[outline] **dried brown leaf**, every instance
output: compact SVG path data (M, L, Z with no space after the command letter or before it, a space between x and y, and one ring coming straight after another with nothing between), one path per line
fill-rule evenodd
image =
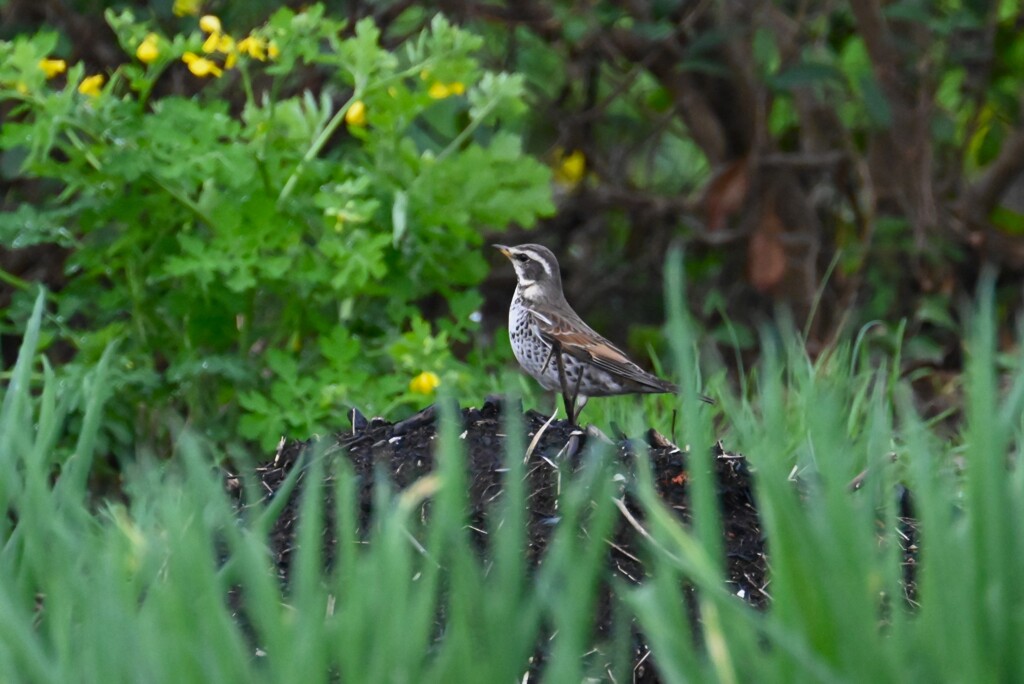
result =
M762 215L759 225L751 236L748 246L748 276L752 285L760 292L767 292L773 289L781 282L786 270L786 253L781 238L783 227L782 221L773 210L767 210Z
M732 162L713 177L707 185L702 200L709 231L716 231L724 228L729 218L741 208L746 199L750 184L750 168L749 157L745 156Z

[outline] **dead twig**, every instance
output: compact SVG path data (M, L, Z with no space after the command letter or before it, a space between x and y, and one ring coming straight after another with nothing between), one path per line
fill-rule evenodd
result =
M554 412L534 435L524 455L524 464L529 461L541 438L544 433L549 427L557 416L557 407L556 405Z

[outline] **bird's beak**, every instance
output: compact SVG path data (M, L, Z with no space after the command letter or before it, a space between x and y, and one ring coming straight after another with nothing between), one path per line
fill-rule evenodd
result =
M512 258L511 252L509 247L504 245L499 244L495 244L492 246L499 250L502 254L508 258Z

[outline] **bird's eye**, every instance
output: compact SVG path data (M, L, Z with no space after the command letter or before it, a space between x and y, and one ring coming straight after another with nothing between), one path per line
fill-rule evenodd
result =
M515 259L520 262L524 263L530 259L527 255L520 253L515 256Z

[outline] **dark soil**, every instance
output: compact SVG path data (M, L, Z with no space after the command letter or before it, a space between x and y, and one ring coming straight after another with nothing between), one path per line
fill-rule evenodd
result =
M403 489L434 470L433 447L436 434L435 408L431 406L410 418L393 424L378 418L368 421L357 411L350 412L352 428L334 437L338 452L348 458L360 484L357 492L365 524L372 515L375 471L387 473L396 489ZM722 517L729 591L759 609L768 603L765 545L752 491L751 474L744 457L727 453L718 446L713 460ZM547 416L528 410L523 419L526 434L522 444L529 445L538 432L542 432L527 463L528 554L531 561L538 561L556 527L559 461L568 465L572 473L581 468L581 455L593 441L608 439L597 431L574 428L565 421L554 421L544 429ZM471 529L487 530L490 507L500 498L504 475L505 442L501 400L489 398L481 408L463 409L464 445L467 457ZM652 429L642 438L648 445L658 493L683 522L690 520L685 453ZM620 514L613 537L608 542L607 563L613 575L631 584L645 579L643 541L634 527ZM295 489L273 529L270 544L281 579L287 585L294 550L300 486ZM283 443L274 459L257 467L255 474L271 499L312 442ZM634 681L659 682L643 636L636 631L634 650ZM625 470L633 467L636 442L620 436L612 445ZM597 630L604 635L611 628L610 589L606 585L597 617ZM329 563L335 554L336 537L329 528L325 534L325 556ZM643 513L627 493L625 507L640 521ZM237 491L238 478L228 478ZM480 535L481 548L486 546L485 534Z

